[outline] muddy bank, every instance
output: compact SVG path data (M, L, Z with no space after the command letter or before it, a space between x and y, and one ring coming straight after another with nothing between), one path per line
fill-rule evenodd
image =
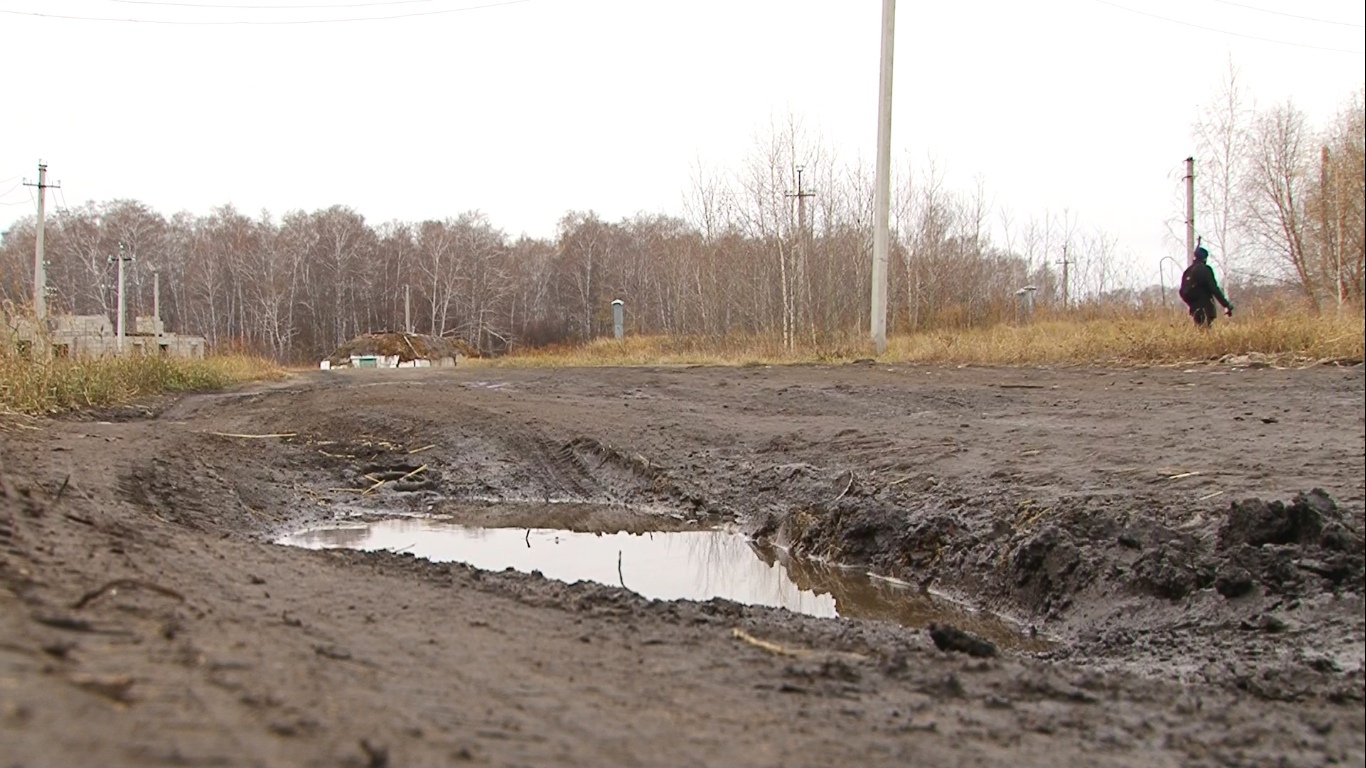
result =
M260 492L291 476L298 503L269 532L341 515L438 514L468 525L600 531L680 530L728 521L803 558L866 569L1013 619L1021 635L1055 640L1047 657L1218 684L1270 698L1361 701L1363 686L1362 430L1361 368L1299 371L983 371L847 366L785 369L666 369L623 372L468 372L466 380L432 377L322 379L320 393L336 386L371 406L289 419L290 392L247 397L239 410L282 418L278 445L204 434L205 449L264 450L274 465L233 500L240 509L269 507ZM199 508L181 478L195 470L166 460L134 471L133 496L173 520ZM232 532L263 529L258 513L232 522ZM1171 465L1172 455L1198 457ZM254 467L238 460L234 473Z
M5 430L0 448L0 731L15 764L528 764L881 765L1311 765L1366 757L1361 711L1362 389L1361 369L1292 371L953 370L851 366L778 368L317 373L259 391L166 401L120 418L45 422ZM324 522L397 513L513 527L542 522L586 531L692 529L728 521L797 551L869 567L1009 615L1052 643L972 657L972 639L880 621L818 619L722 601L649 601L620 588L423 561L406 554L300 550L269 544L280 533ZM808 586L836 591L817 566L791 568Z
M1175 526L1149 505L1104 498L1066 499L1051 507L969 499L939 490L900 498L883 489L853 490L837 501L764 518L755 533L788 543L794 553L846 563L862 563L874 571L909 580L1021 617L1040 631L1063 640L1042 658L1083 660L1105 667L1119 666L1230 685L1258 696L1291 700L1316 695L1343 702L1363 701L1361 623L1365 579L1361 515L1343 510L1320 488L1286 502L1249 499L1198 514Z

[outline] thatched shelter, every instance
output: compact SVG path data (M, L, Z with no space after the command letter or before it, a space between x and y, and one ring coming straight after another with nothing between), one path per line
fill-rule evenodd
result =
M434 366L455 364L459 358L479 357L478 350L462 340L421 334L411 334L399 332L376 332L357 336L336 349L327 359L331 367L350 367L355 359L359 358L395 361L407 367L411 364L426 364Z

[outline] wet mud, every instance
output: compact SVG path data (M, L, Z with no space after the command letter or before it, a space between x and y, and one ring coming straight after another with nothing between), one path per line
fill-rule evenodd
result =
M947 369L862 364L847 366L531 371L478 370L314 373L256 390L151 402L128 411L0 426L0 730L13 764L470 764L943 765L1315 765L1366 758L1363 730L1363 443L1362 368L1137 370ZM276 540L302 530L359 526L394 517L472 528L573 530L592 538L729 528L743 532L755 563L834 605L838 619L722 599L654 600L631 591L624 560L617 585L422 559L396 541L370 552L278 546Z

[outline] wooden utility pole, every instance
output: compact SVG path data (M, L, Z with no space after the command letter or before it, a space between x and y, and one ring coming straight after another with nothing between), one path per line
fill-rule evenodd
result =
M61 183L50 185L46 183L47 165L39 160L37 184L24 182L25 186L37 187L37 210L34 270L34 296L33 300L35 319L41 322L45 319L47 312L45 263L45 190L49 188L59 188Z
M1187 206L1186 225L1186 253L1188 266L1194 262L1194 250L1196 246L1195 221L1194 158L1189 156L1186 160L1186 202Z
M876 353L883 354L886 350L887 303L888 281L888 260L890 241L890 177L893 67L895 0L883 0L882 4L877 143L875 181L875 204L871 299L871 334Z

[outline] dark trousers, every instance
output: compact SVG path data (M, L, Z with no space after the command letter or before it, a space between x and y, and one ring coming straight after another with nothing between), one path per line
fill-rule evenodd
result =
M1211 301L1209 302L1193 304L1190 308L1190 315L1197 326L1202 327L1210 327L1217 315L1215 304Z

